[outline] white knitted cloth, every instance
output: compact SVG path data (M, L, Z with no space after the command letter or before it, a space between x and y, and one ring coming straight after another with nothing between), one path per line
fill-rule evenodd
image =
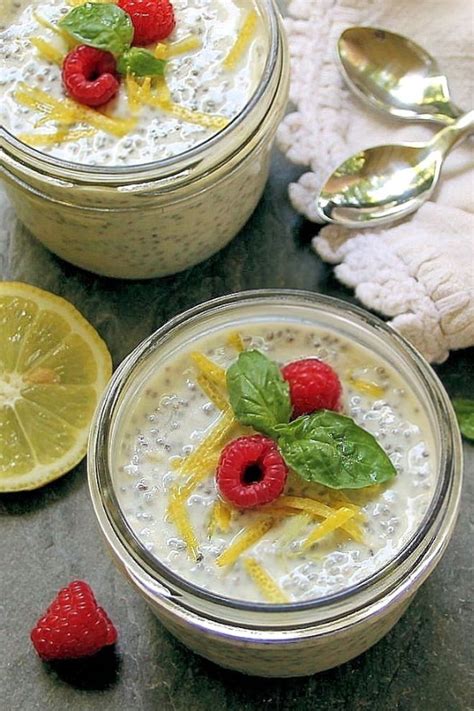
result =
M296 184L290 185L290 197L294 207L309 219L318 222L314 207L315 195L329 173L348 156L365 147L390 142L427 140L440 126L404 122L376 113L352 95L343 82L336 60L336 43L341 32L350 25L372 25L407 35L436 56L443 71L447 73L454 102L467 110L474 106L473 0L308 0L292 0L286 21L292 65L291 100L296 110L287 115L280 128L278 139L280 147L292 162L311 168ZM474 345L474 190L473 173L474 159L471 140L450 154L443 170L442 181L434 196L415 215L396 225L377 229L349 230L327 225L313 241L314 250L325 260L336 265L335 272L340 281L353 288L363 304L393 319L391 323L401 332L432 362L442 362L452 350Z

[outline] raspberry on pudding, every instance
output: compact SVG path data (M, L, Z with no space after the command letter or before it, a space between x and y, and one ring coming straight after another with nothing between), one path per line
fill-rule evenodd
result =
M220 493L224 498L239 509L250 508L271 502L282 493L287 479L288 469L274 441L261 435L254 435L236 439L227 444L222 451L216 473L216 483Z
M169 0L119 0L118 5L122 9L129 14L134 28L133 44L139 46L146 46L166 39L173 31L176 23L173 6Z

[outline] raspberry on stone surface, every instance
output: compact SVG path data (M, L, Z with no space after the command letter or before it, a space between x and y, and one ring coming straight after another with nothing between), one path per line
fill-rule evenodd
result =
M61 590L32 630L30 636L34 647L39 656L45 661L80 658L90 656L95 654L108 645L113 645L117 639L117 633L116 629L103 608L98 606L93 592L89 585L83 581L76 580Z

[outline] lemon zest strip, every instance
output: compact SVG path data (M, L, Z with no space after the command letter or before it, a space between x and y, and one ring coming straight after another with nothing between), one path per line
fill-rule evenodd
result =
M218 409L223 410L228 407L228 403L225 397L221 393L212 380L206 375L200 374L197 379L197 383L203 391L211 401Z
M142 100L144 103L148 103L149 100L151 96L151 78L152 77L148 76L144 78L143 83L141 88Z
M232 519L232 509L227 503L219 499L215 503L212 509L208 529L209 537L212 537L217 530L226 533L229 529Z
M236 331L234 331L229 334L227 341L228 345L236 349L239 353L245 351L245 346L244 342L240 333Z
M290 516L294 516L291 520L285 523L279 536L277 537L276 542L283 548L297 539L306 527L313 522L310 515L306 513L302 513L299 511L288 509L285 513Z
M229 121L226 117L209 114L202 112L194 111L173 102L167 102L155 101L152 97L147 103L152 106L160 108L167 113L188 123L197 124L209 129L221 130L227 126Z
M192 360L200 372L204 374L218 386L226 388L227 384L226 377L226 373L225 369L213 362L203 354L198 352L194 352L190 354Z
M186 500L181 491L172 490L170 494L170 498L168 506L168 514L171 520L177 528L180 535L186 543L188 553L194 560L198 560L199 556L199 545L188 515L186 505Z
M224 60L223 63L224 68L229 70L234 68L246 49L254 33L257 23L258 16L255 10L251 10L247 15L242 26L239 31L233 45Z
M165 60L169 57L168 50L168 45L167 45L163 43L158 43L155 48L154 53L155 58L163 60Z
M157 94L150 97L146 103L152 107L159 108L177 118L181 118L183 121L200 125L206 128L212 128L216 130L221 130L230 122L226 117L192 110L173 102L169 88L164 77L160 76L156 80L157 90Z
M189 35L181 40L168 44L162 43L158 43L155 48L154 53L155 57L159 59L168 59L194 50L200 48L202 44L199 38L193 35Z
M163 105L172 104L171 92L164 76L159 76L156 81L156 85L157 93L156 97L158 102Z
M18 139L31 146L47 146L65 142L78 140L85 137L90 137L96 135L96 130L92 128L80 129L72 130L66 127L65 127L51 133L20 134Z
M33 10L32 15L33 19L41 26L46 29L50 30L63 40L65 41L69 48L75 46L76 42L69 34L60 28L60 27L39 14L36 10Z
M231 565L237 560L240 554L252 546L269 531L273 524L273 518L269 516L263 516L256 522L248 527L241 530L233 540L230 546L224 552L220 554L216 560L216 564L220 567Z
M202 42L197 36L193 35L189 35L181 40L171 43L167 47L168 57L172 57L198 49L202 46Z
M127 74L125 79L125 83L127 95L128 106L132 115L136 114L140 108L142 104L141 99L141 87L135 79L131 74Z
M121 137L127 134L136 124L136 119L116 119L84 106L79 106L71 100L67 99L57 100L50 96L42 90L20 83L19 87L15 93L15 99L21 104L47 115L36 124L41 125L49 120L64 124L71 124L79 122L83 122L116 136Z
M361 379L350 377L349 383L354 389L363 394L366 394L375 397L380 397L384 395L384 389L378 385L372 382Z
M223 441L230 436L230 433L237 423L231 410L228 407L223 413L215 425L198 446L195 451L180 463L179 468L182 473L204 472L209 473L209 463L215 459L216 463L219 455L217 450Z
M203 465L201 469L192 473L184 482L175 484L173 490L175 496L179 496L184 501L188 499L198 485L203 481L210 476L211 472L216 468L218 459L217 460L217 454L215 458L207 467Z
M155 92L148 92L146 87L141 86L135 81L134 89L138 88L135 95L135 101L137 105L147 105L161 110L169 114L186 122L200 125L206 128L212 128L216 130L222 130L230 121L225 117L191 110L174 102L171 97L171 93L164 77L158 76L155 80Z
M298 511L303 511L313 516L317 516L326 519L343 508L350 510L354 516L357 512L353 510L353 504L350 509L348 505L338 509L334 509L318 501L309 498L289 496L280 496L276 503L264 508L271 513L289 509L295 509ZM347 521L341 526L346 533L357 542L363 543L363 538L358 526L353 521Z
M347 508L342 507L330 515L321 523L317 525L302 544L302 550L304 551L310 547L315 543L341 527L354 516L354 512Z
M247 558L243 561L245 569L266 599L271 602L278 603L285 603L290 601L288 599L280 588L263 566L258 563L254 558Z
M30 39L31 43L36 49L42 58L59 66L61 66L64 58L64 54L61 51L45 40L39 37L31 37Z

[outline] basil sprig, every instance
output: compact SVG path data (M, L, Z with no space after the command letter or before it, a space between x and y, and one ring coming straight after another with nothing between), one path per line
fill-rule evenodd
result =
M387 455L371 434L357 425L351 418L328 410L321 410L309 415L301 417L279 430L278 444L285 462L305 480L319 483L334 489L354 489L385 482L395 476L396 470Z
M464 436L469 439L474 440L474 400L456 398L453 400L453 404L461 431Z
M163 75L166 64L166 60L158 59L149 51L141 48L131 47L134 31L133 25L129 15L117 5L88 2L73 9L59 22L59 26L80 43L103 50L111 52L117 60L117 70L123 74L132 74L136 76L154 76Z
M227 381L230 403L237 419L243 424L251 426L271 437L275 435L275 426L280 424L289 422L291 413L291 406L288 383L283 379L278 365L256 350L249 350L240 354L238 360L227 370Z
M322 484L332 489L351 488L360 488L385 482L396 476L396 470L386 453L371 434L357 425L351 418L328 410L321 410L309 415L301 416L290 423L291 403L288 384L282 377L279 366L255 349L240 354L238 360L227 370L227 381L230 403L239 422L250 426L276 440L286 464L305 480Z
M158 59L150 52L141 48L132 47L123 54L118 61L117 68L120 73L127 74L132 74L136 76L156 76L163 75L166 63L163 59Z
M114 4L100 4L88 2L73 9L63 18L59 21L58 25L80 43L111 52L116 57L121 56L131 45L133 39L134 29L129 14Z

